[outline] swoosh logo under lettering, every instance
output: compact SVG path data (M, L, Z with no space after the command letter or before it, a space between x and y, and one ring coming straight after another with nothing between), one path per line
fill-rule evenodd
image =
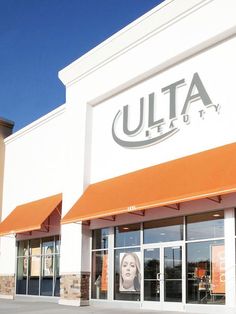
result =
M154 144L162 141L178 132L180 130L177 128L175 128L163 134L150 139L138 141L129 141L123 140L118 137L115 132L115 123L117 119L117 118L121 113L121 111L118 111L113 121L112 128L112 135L115 142L121 146L129 148L138 148Z

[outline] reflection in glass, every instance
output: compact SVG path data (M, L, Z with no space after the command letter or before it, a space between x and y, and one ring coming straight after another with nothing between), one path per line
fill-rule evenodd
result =
M167 302L182 302L182 280L166 280L165 283L165 288L164 300Z
M41 295L50 296L52 295L53 283L53 255L45 255L43 256L42 257L42 268L41 287ZM48 252L46 249L45 252Z
M41 277L41 290L40 294L46 296L52 296L53 286L53 277L51 276L52 277L46 276L48 277Z
M23 256L28 255L28 241L26 240L24 241L22 241L18 242L18 247L17 256Z
M28 262L29 258L28 254L28 250L27 248L25 249L24 247L23 254L24 254L23 257L23 276L27 276L28 272Z
M40 243L40 239L32 239L34 240L30 240L30 255L40 255L41 253Z
M216 212L206 213L188 216L186 221L187 223L186 227L187 233L187 241L203 239L217 238L224 237L224 212L222 211L218 211Z
M39 285L40 267L40 256L31 256L29 260L30 261L29 265L29 269L28 292L29 295L39 295Z
M183 217L176 217L178 218L174 218L158 220L146 222L144 224L144 242L145 244L150 243L157 243L183 240Z
M168 302L182 302L182 247L166 247L168 248L164 248L164 292L165 290L164 296L164 300Z
M107 295L108 283L107 281L108 277L108 258L107 251L95 251L93 252L92 253L92 298L95 299L107 299Z
M188 274L187 283L187 303L208 304L225 304L225 289L224 248L224 243L223 239L218 241L212 241L189 243L187 245L187 276Z
M108 248L108 242L109 228L102 228L104 229L100 229L94 230L92 232L92 249L104 249Z
M29 273L31 277L39 277L40 275L40 256L31 256L30 258L30 262Z
M54 286L54 296L60 296L60 280L59 267L60 259L60 255L55 255L55 271L54 269L55 273Z
M127 300L140 301L140 283L141 279L140 270L140 248L133 248L131 249L127 249L115 250L115 275L114 298L117 300Z
M144 250L144 300L147 301L160 301L160 252L159 248L156 248L152 249L148 249Z
M56 240L55 245L55 253L58 253L59 255L60 251L60 242L61 242L59 238L60 237L55 237L55 242Z
M17 274L16 289L16 293L19 294L26 294L27 284L27 258L25 257L21 257L17 258Z
M18 242L17 261L17 269L16 292L18 294L38 295L53 296L51 295L60 296L60 286L59 263L60 257L58 253L60 252L60 243L59 236L40 239L36 239L21 241ZM53 253L56 252L57 254Z
M115 247L120 247L135 246L139 246L140 244L140 224L132 224L130 225L120 226L115 228Z

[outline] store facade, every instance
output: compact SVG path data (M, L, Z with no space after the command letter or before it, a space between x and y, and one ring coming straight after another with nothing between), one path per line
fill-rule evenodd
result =
M234 312L236 307L235 242L236 172L235 162L236 146L234 75L236 69L235 56L236 47L235 0L228 0L227 6L218 0L191 0L187 1L167 0L61 71L59 76L66 88L66 103L30 125L4 139L5 151L1 233L0 282L0 296L10 298L21 295L55 298L61 304L115 306L199 312Z

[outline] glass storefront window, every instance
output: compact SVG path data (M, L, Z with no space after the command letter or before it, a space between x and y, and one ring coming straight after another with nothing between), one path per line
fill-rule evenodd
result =
M101 229L97 229L92 231L92 268L91 297L94 299L107 299L108 295L108 249L107 251L108 246L109 228L105 228Z
M17 294L26 294L27 284L27 271L28 259L24 257L19 257L17 260L17 277L16 288Z
M119 249L115 250L115 274L114 295L114 299L119 300L125 300L140 301L140 296L141 274L141 255L140 248L133 248L131 249Z
M224 212L222 211L215 211L217 212L205 213L188 216L186 219L187 224L186 227L186 237L188 241L195 240L203 239L218 238L224 237Z
M143 222L142 234L140 223L131 224L114 227L114 261L114 300L141 301L141 268L143 271L143 301L183 303L183 278L182 269L183 255L186 256L186 297L187 303L196 304L225 304L224 235L224 210L214 212L197 214L186 217L172 218ZM108 229L93 230L92 269L92 298L99 299L107 299L108 281L107 283L108 240L103 240L104 236L108 235ZM143 237L143 245L141 248L141 233ZM184 247L184 240L186 244L186 253ZM104 285L104 278L106 278L106 284ZM186 233L184 238L184 228Z
M27 241L22 241L18 242L18 245L17 256L25 256L29 254L28 249L28 241L26 240Z
M40 255L41 253L40 239L33 239L29 241L30 249L30 255Z
M140 225L139 223L137 224L133 224L116 227L115 228L115 247L122 247L135 246L139 246L140 244Z
M53 296L51 295L59 296L60 285L59 266L60 255L58 253L60 250L60 241L58 236L48 238L27 240L27 241L18 241L17 264L17 270L16 293L19 294L38 295Z
M108 281L108 256L107 251L96 251L92 252L92 298L95 299L107 299Z
M55 253L59 254L60 252L60 247L61 243L60 242L60 238L59 237L55 237Z
M39 288L40 268L40 258L41 252L40 239L32 239L34 240L30 240L30 255L31 255L29 259L29 268L28 287L28 294L31 295L39 295Z
M225 261L224 252L224 240L220 240L216 241L209 241L189 243L187 245L187 303L204 304L225 304L225 270L224 265Z
M144 222L144 229L143 233L144 237L144 244L153 243L157 243L175 241L183 240L183 217L177 217L179 218L174 218L158 220L146 222Z
M94 230L92 232L92 249L104 249L108 248L108 240L109 228L102 228L104 229L100 229Z
M49 247L45 247L43 251L43 252L48 255L43 255L42 258L42 265L41 284L41 295L49 296L52 295L53 283L53 275L54 259L54 255L50 254L49 256L48 253L53 251L51 249L49 245Z
M54 277L55 275L54 282L54 296L60 296L60 275L59 270L60 256L61 255L57 254L55 256L54 262L55 260ZM59 241L56 241L56 243L58 242L59 244Z
M54 238L52 237L44 239L42 241L42 254L47 255L53 254L54 252Z

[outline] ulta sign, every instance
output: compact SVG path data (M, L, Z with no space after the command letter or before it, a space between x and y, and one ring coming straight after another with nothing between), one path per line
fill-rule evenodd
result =
M141 96L139 103L139 118L138 116L136 126L130 129L129 125L130 105L123 106L122 110L119 110L115 116L112 126L112 137L116 143L123 147L130 148L139 148L156 144L176 134L180 129L180 122L185 125L190 124L191 120L190 107L195 105L199 107L197 114L199 118L203 119L208 110L214 110L214 112L219 113L220 108L219 104L213 104L211 99L198 73L194 73L193 77L186 95L185 101L181 104L177 104L176 97L177 88L184 88L185 84L185 79L182 79L162 88L160 93L169 94L168 118L161 117L157 119L155 119L154 115L156 107L155 97L155 93L150 93L147 97L148 101L145 102L145 98ZM182 105L181 110L179 114L177 114L177 105ZM144 112L147 112L147 119L144 121ZM201 102L201 106L199 106L199 102L196 102L197 100ZM117 128L119 124L120 130ZM121 122L121 117L123 118Z

